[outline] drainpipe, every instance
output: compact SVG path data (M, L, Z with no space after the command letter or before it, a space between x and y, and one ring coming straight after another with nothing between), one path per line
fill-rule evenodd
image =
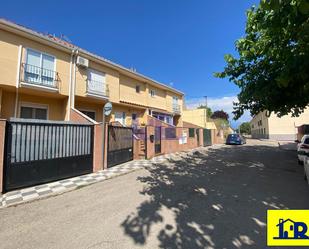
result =
M18 104L19 94L18 89L19 91L20 74L21 66L22 48L22 45L19 45L18 56L17 68L16 79L16 89L15 104L14 113L14 117L17 118L18 108Z
M73 77L72 92L72 106L74 109L75 105L75 99L76 83L76 59L78 54L78 50L76 50L74 51L73 64Z
M68 106L69 104L68 111L68 121L70 120L71 102L71 98L72 92L71 87L72 89L72 66L73 62L74 50L72 50L71 53L70 65L69 78L69 93Z

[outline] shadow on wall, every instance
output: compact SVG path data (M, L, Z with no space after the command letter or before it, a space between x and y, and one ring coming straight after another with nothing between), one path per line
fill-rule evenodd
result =
M295 153L280 150L276 147L260 146L245 146L241 147L224 148L200 152L195 152L188 156L181 156L166 163L153 166L148 168L149 176L139 178L138 180L145 184L145 189L140 193L150 198L138 206L136 212L128 215L121 225L126 235L130 236L137 245L146 245L148 237L156 235L159 242L159 248L182 248L186 249L211 248L265 248L266 238L266 209L284 209L288 208L301 209L309 208L309 199L304 197L309 195L309 189L303 180L302 170L295 162ZM171 214L172 219L167 218L167 213Z

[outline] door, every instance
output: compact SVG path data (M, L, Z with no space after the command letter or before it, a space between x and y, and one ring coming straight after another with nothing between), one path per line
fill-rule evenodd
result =
M154 141L155 150L155 154L160 154L161 152L161 128L160 126L156 126L155 128Z
M211 130L209 129L203 129L203 145L206 146L210 146L212 144L211 139Z
M126 127L113 126L109 125L108 128L108 136L107 163L107 167L111 167L125 162L133 160L133 133L132 128Z
M19 118L18 121L11 121L7 122L5 148L4 173L5 177L4 186L5 191L26 187L67 178L89 173L93 172L93 126L80 124L67 124L63 122L53 122L37 120L33 121L22 121Z
M200 146L200 137L199 130L201 129L195 129L196 134L197 138L197 145Z

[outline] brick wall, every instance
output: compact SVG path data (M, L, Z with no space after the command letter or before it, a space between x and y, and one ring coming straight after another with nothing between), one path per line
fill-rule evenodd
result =
M189 128L175 127L176 131L176 138L167 138L165 134L165 127L161 127L161 153L159 154L167 154L176 152L180 151L184 151L190 149L196 148L203 145L203 133L202 129L198 129L199 135L199 142L197 136L196 131L195 129L194 137L189 137ZM155 127L153 126L148 126L146 127L147 131L147 158L151 158L156 155L155 154L154 146L155 146L154 142L150 142L150 135L154 135ZM182 144L180 140L185 132L187 135L187 142Z

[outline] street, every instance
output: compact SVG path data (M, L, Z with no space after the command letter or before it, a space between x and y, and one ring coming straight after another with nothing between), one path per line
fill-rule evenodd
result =
M138 171L57 196L0 210L0 248L7 248L140 248L228 248L266 248L266 209L309 209L309 187L303 178L303 168L297 164L296 152L280 150L275 143L249 140L246 146L224 146L200 150L185 156L180 156Z

